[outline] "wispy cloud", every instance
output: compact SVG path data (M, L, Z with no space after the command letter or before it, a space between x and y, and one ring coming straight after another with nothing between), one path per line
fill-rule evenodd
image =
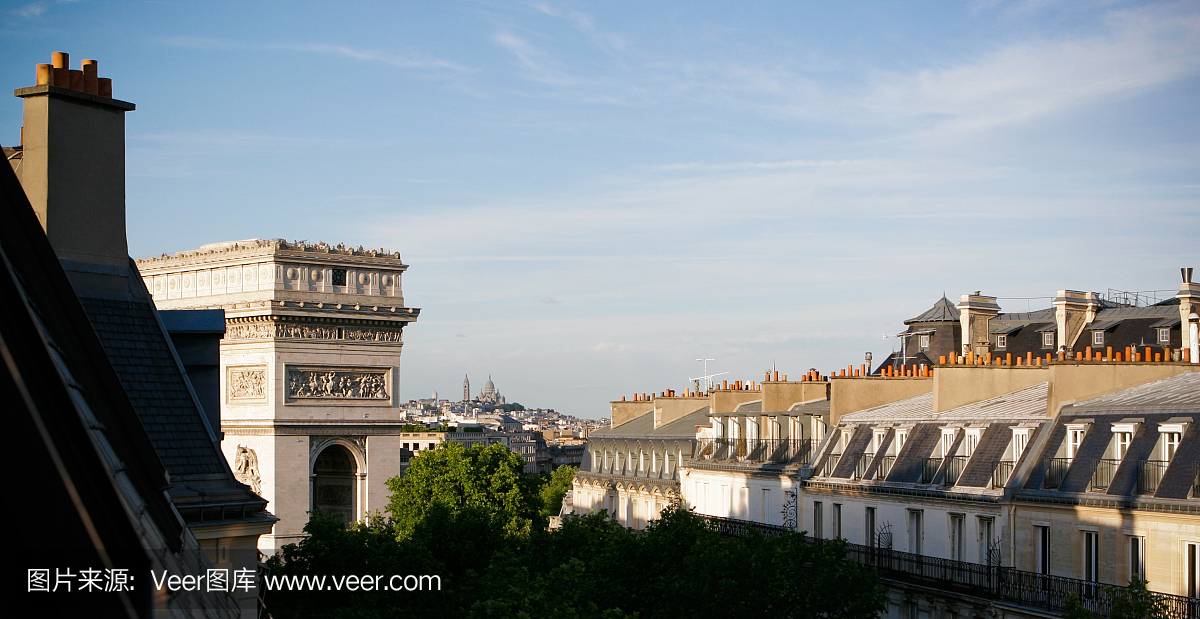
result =
M28 4L14 10L13 13L18 16L24 18L32 18L41 16L47 9L48 5L43 2L37 2L35 3Z
M973 60L944 68L929 68L912 74L880 76L873 91L861 102L864 107L884 117L908 119L920 115L940 115L945 119L937 123L939 133L970 133L1019 123L1115 96L1132 94L1200 72L1200 16L1194 8L1171 6L1110 12L1104 19L1107 32L1094 36L1022 41L1006 45Z
M249 42L206 37L188 36L165 37L160 41L165 45L195 49L227 50L252 49L311 52L388 65L394 67L461 74L472 73L474 69L461 64L438 58L426 57L419 54L405 55L341 45L312 43L298 44Z

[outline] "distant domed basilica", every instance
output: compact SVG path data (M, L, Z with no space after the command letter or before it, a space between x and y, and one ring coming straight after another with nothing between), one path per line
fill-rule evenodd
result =
M483 391L473 399L477 402L494 404L498 405L507 403L505 399L496 389L494 384L489 374L489 378L484 387ZM469 379L464 376L463 397L464 401L471 401Z

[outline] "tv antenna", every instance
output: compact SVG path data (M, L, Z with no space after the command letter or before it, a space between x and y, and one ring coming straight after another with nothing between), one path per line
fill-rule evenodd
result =
M707 369L707 361L711 361L716 360L711 358L697 358L696 360L704 363L704 375L700 377L689 378L689 381L693 383L699 391L699 381L704 380L704 387L703 391L707 392L711 390L712 378L721 375L727 374L730 372L724 372L712 374L708 374Z

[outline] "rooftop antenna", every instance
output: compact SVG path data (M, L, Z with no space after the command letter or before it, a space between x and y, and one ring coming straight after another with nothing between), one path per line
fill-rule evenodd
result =
M716 360L711 358L697 358L696 361L701 361L704 365L704 375L700 377L689 378L690 383L703 380L705 385L704 392L707 392L711 390L712 378L721 375L730 373L728 372L724 372L713 374L708 374L707 369L707 361Z

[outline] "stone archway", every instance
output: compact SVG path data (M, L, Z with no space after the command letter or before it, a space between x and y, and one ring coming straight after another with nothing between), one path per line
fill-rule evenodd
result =
M357 490L357 478L358 468L354 456L345 446L335 443L324 447L315 460L312 473L313 479L313 508L327 515L338 517L347 524L356 520Z

